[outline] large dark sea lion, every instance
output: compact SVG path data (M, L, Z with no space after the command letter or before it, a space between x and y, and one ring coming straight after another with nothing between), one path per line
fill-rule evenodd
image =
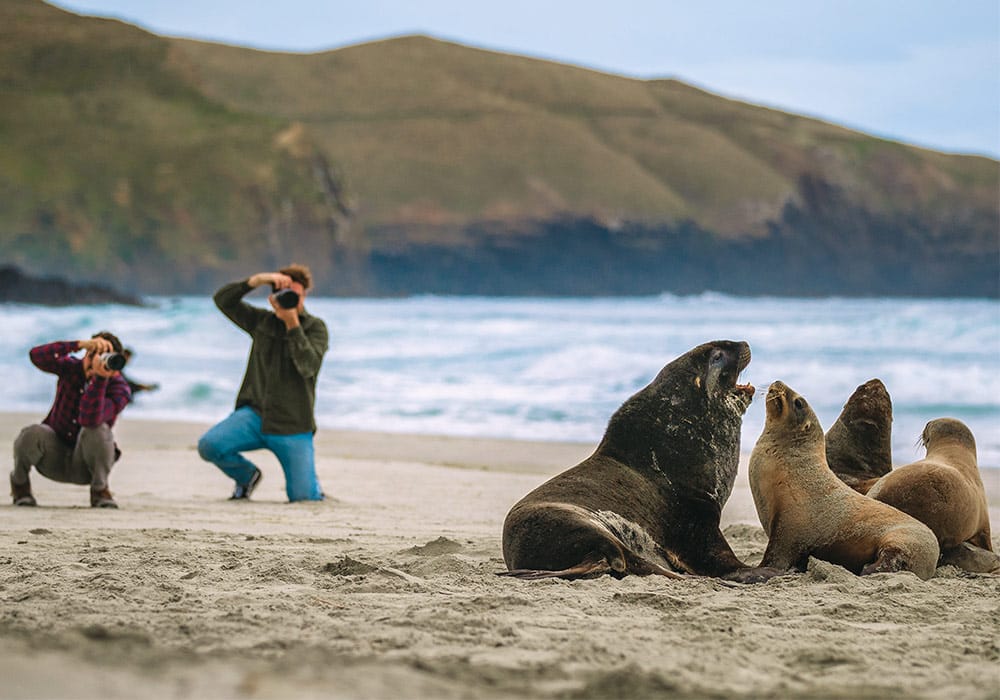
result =
M872 379L859 387L848 400L836 422L827 433L826 455L831 470L847 484L857 491L902 510L927 525L937 536L941 553L941 562L974 572L1000 573L1000 556L993 551L987 502L978 466L975 439L968 427L956 419L942 418L928 422L922 433L921 440L927 451L925 459L892 470L891 443L892 407L888 392L880 380Z
M552 577L570 578L656 574L676 577L678 572L748 581L761 580L780 572L746 567L734 554L719 529L721 511L732 490L738 467L741 420L752 399L753 386L737 384L738 375L750 362L750 349L746 342L716 341L698 346L665 366L652 383L627 400L612 417L595 454L532 491L510 510L503 527L503 553L509 575L528 579Z
M767 423L750 456L750 484L759 518L769 540L761 566L802 569L810 556L843 566L855 573L864 574L908 570L925 580L933 576L939 556L937 538L926 525L893 507L862 495L850 488L829 469L826 459L825 438L818 419L806 400L781 382L771 384L765 403Z

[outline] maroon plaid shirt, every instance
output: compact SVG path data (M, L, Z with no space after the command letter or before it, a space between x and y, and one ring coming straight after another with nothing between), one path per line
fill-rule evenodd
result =
M104 422L112 428L118 415L131 400L131 392L127 382L119 374L109 378L97 377L87 380L81 360L70 355L79 349L77 341L58 341L32 348L30 352L30 358L33 364L43 371L58 375L56 395L50 412L42 422L50 426L67 445L75 446L81 427L95 427Z

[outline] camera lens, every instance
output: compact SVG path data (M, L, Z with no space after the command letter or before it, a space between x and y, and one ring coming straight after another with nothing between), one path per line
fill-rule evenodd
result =
M294 308L298 306L300 297L298 293L289 288L285 288L274 293L275 299L278 305L283 308L288 309Z
M99 355L102 364L108 369L114 371L118 371L125 367L126 359L123 354L113 352L109 352Z

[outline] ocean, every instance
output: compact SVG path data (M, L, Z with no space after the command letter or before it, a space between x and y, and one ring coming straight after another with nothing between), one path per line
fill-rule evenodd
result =
M894 462L907 463L924 455L917 441L926 421L947 415L964 421L976 435L981 467L1000 468L1000 305L996 300L742 298L709 293L698 296L582 299L417 297L392 300L309 298L308 309L326 321L332 341L318 383L316 415L321 428L597 443L612 412L676 356L705 341L717 339L747 340L754 357L741 379L757 386L756 396L744 419L742 450L751 450L764 424L763 398L770 382L780 379L807 398L827 429L855 387L874 376L885 382L894 402ZM223 317L208 297L152 297L146 309L113 305L55 308L0 304L0 321L7 330L0 342L6 409L46 414L55 381L29 364L28 348L52 340L80 339L104 328L112 331L137 352L126 372L136 381L160 383L159 391L139 394L122 419L217 421L231 411L249 347L248 337ZM247 298L264 307L263 290Z

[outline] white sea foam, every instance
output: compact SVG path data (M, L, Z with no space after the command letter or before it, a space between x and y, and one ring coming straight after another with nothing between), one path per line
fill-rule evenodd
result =
M749 341L754 359L742 377L758 386L758 397L744 418L743 448L750 449L763 427L761 392L778 378L808 398L824 426L832 424L854 387L875 376L884 380L894 401L894 458L905 462L921 456L914 443L927 420L949 414L966 422L976 435L983 466L1000 467L1000 306L993 300L748 299L706 294L698 296L609 299L514 299L421 297L391 300L310 299L310 310L327 320L332 343L318 384L317 417L321 426L406 432L597 442L612 412L674 357L703 342L720 338ZM107 327L138 351L128 372L138 380L161 383L160 392L140 395L127 414L150 419L218 420L230 410L243 372L250 339L217 311L209 298L152 298L150 308L111 306L52 308L0 304L0 319L7 331L0 340L7 409L46 412L52 397L53 379L31 367L26 355L31 346L54 339L77 339ZM250 298L263 306L261 293Z

